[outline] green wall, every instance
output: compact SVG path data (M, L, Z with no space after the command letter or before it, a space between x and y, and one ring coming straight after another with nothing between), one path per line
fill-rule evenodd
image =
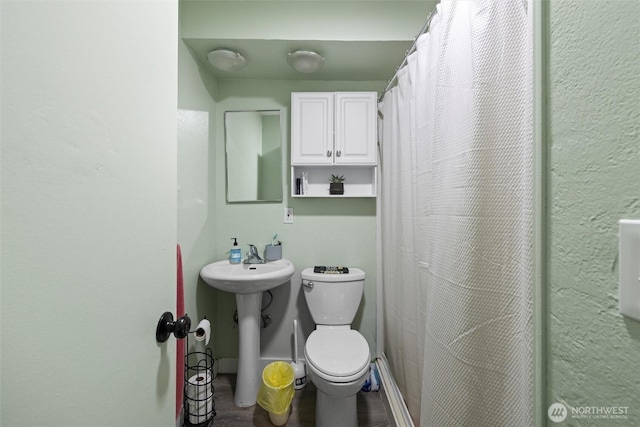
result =
M296 265L296 272L290 284L274 289L274 301L266 313L273 315L273 324L262 331L262 353L265 358L291 358L291 322L297 317L306 336L315 328L299 288L301 269L318 264L357 266L366 271L367 277L364 298L354 325L367 338L373 354L375 349L376 323L376 216L375 199L291 199L289 183L289 146L290 93L294 91L379 91L387 82L286 81L258 80L217 80L193 56L184 43L179 44L178 179L178 241L182 245L186 311L194 321L207 317L212 321L212 346L216 359L233 359L237 357L238 345L237 328L233 321L235 302L233 295L217 291L204 283L199 277L199 270L209 262L226 258L231 244L230 237L238 237L244 253L249 242L262 247L276 232L284 243L283 254ZM224 111L245 109L265 110L280 109L285 116L286 154L284 201L275 203L247 203L227 204L225 194ZM293 207L295 224L283 224L283 207Z
M318 264L358 266L367 273L364 298L354 325L365 335L374 354L376 343L376 224L375 199L291 199L289 184L290 167L285 165L287 187L283 203L227 204L225 199L224 110L281 109L285 112L287 144L289 140L290 94L294 91L381 91L386 85L386 81L232 80L216 79L200 51L199 58L191 50L210 39L227 39L290 40L296 44L309 40L372 41L410 41L423 23L432 1L359 2L325 1L282 2L192 1L180 1L181 37L194 45L190 48L180 42L179 99L179 157L178 232L183 251L186 308L193 320L208 316L212 321L212 346L216 357L231 360L237 356L237 329L233 321L235 303L233 295L214 290L198 278L199 269L209 262L226 258L231 242L230 237L238 237L244 252L249 242L262 246L277 232L284 243L284 255L294 263L297 270L290 284L275 289L273 305L265 312L273 316L273 324L262 331L261 352L265 358L291 358L291 320L299 317L303 333L308 336L314 326L299 288L301 269ZM294 208L294 224L283 225L283 207Z
M545 181L547 203L545 245L546 250L545 313L546 326L547 404L559 401L571 406L629 406L629 418L609 425L640 425L640 373L636 365L640 347L640 323L620 317L617 306L617 221L622 218L640 218L639 73L639 1L586 2L565 0L545 2L547 81L547 152ZM375 338L375 200L290 199L288 185L283 203L232 205L225 204L222 116L225 109L282 108L289 112L289 95L291 91L380 90L387 82L353 82L226 80L216 81L206 69L202 70L181 44L179 108L203 113L185 115L183 129L196 142L179 145L179 196L179 234L186 243L185 268L187 307L197 318L207 314L213 321L215 357L232 358L237 356L237 332L231 320L235 306L232 296L214 291L197 278L200 266L226 256L231 237L239 237L241 243L265 244L276 231L284 243L284 253L299 269L318 263L359 265L369 273L364 301L356 325L373 345ZM306 333L312 328L302 299L294 292L295 280L291 288L279 287L271 310L275 324L263 331L263 353L274 357L285 351L290 317L300 316ZM294 207L294 225L282 225L282 207ZM602 425L604 420L572 419L566 425ZM191 122L197 123L198 133L190 133ZM209 31L224 30L222 23ZM187 155L196 163L187 163Z
M194 323L206 316L209 320L215 318L214 290L200 282L199 272L202 267L211 261L213 254L212 244L216 239L216 218L215 205L216 201L215 168L215 138L216 104L213 98L216 93L217 82L210 74L202 70L182 41L178 45L179 52L178 87L178 143L177 158L178 172L177 229L178 241L182 250L185 310ZM212 325L212 334L215 343L215 321Z
M290 335L292 318L299 318L305 335L309 334L314 327L302 295L298 291L300 284L299 274L302 269L320 264L361 267L367 274L365 293L355 325L367 339L373 352L375 348L376 314L376 218L375 199L309 199L291 198L289 161L290 105L291 91L380 91L387 82L286 81L260 80L218 80L216 124L216 209L216 240L212 242L211 261L226 258L233 237L237 237L245 253L249 242L262 248L276 232L284 245L282 255L294 263L297 270L290 284L274 289L274 303L266 312L273 316L275 324L263 330L262 339L263 356L273 358L291 357ZM224 110L283 109L286 119L285 132L287 140L286 185L283 203L229 204L225 201L225 179L223 119ZM233 295L219 291L216 296L216 312L217 356L223 358L237 357L237 329L232 321L235 304ZM294 224L283 224L283 207L292 207L294 211Z
M640 218L640 46L640 1L578 1L549 1L548 138L548 207L547 372L548 389L547 404L561 402L570 407L601 406L628 406L628 418L623 420L567 419L565 425L640 425L640 370L638 366L640 351L640 322L621 317L618 307L617 223L619 219Z

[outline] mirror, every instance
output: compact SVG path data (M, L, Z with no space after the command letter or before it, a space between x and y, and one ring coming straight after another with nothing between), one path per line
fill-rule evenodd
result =
M283 198L283 128L284 114L279 110L262 110L258 111L225 111L226 190L228 203L247 202L281 202Z

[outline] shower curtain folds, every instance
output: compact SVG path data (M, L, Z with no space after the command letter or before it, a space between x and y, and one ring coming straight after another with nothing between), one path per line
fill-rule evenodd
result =
M406 64L409 56L414 52L415 52L418 39L420 35L426 34L429 30L433 19L437 9L434 9L427 17L426 21L422 28L416 37L411 47L407 51L403 60L396 70L396 72L389 80L387 85L381 94L379 101L381 101L386 93L393 85L394 81L396 81L398 76L398 71L402 69Z
M385 354L415 423L424 426L527 426L533 424L533 160L533 34L531 1L441 1L428 31L417 39L415 52L407 57L406 66L397 72L397 86L386 93L380 107L383 116L381 138L381 250L384 338Z

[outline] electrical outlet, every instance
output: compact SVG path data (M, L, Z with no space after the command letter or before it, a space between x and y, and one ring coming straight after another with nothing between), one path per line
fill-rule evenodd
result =
M293 208L285 207L284 210L284 214L283 223L288 224L293 224Z

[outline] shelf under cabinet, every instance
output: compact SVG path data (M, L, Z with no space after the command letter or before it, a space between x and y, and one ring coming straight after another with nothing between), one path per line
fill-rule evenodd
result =
M340 198L366 197L376 197L377 189L377 166L311 166L297 165L291 167L291 196L303 198L322 197ZM329 178L333 175L343 175L345 178L343 195L335 195L329 194ZM308 191L306 195L299 194L295 194L296 188L296 178L302 179L302 172L308 172Z

